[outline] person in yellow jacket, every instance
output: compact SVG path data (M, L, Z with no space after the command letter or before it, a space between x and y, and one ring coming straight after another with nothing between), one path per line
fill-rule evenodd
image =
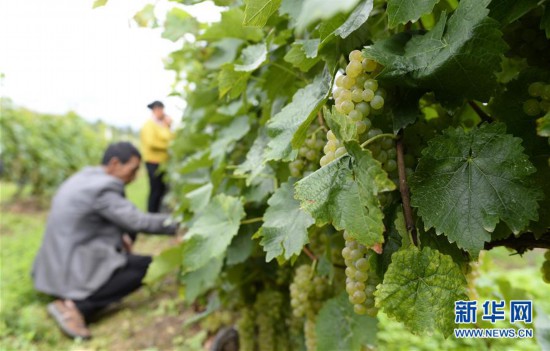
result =
M163 196L165 195L167 188L164 179L164 173L159 170L159 166L168 160L168 146L173 136L172 132L170 128L172 119L164 113L164 104L159 101L155 101L147 106L152 112L152 118L147 121L141 130L141 141L142 155L145 162L150 184L150 191L148 201L148 212L152 213L156 213L160 211Z

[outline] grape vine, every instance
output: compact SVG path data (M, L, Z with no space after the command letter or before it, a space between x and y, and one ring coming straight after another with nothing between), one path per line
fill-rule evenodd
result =
M402 6L402 0L306 1L302 2L251 0L244 2L214 1L222 7L220 22L200 23L181 8L169 11L163 36L181 44L181 48L170 55L166 66L177 73L174 93L188 101L179 132L172 146L168 168L176 216L190 227L182 244L155 259L147 279L152 281L173 266L180 266L187 299L218 295L224 308L240 315L238 325L242 350L360 350L374 343L376 318L391 317L415 334L437 333L448 337L454 328L454 301L475 299L482 271L476 264L485 251L502 245L519 254L538 248L550 249L549 114L550 78L548 4L532 2L516 7L506 6L504 0L433 1L432 7ZM548 282L548 253L540 271ZM416 280L426 289L414 290Z

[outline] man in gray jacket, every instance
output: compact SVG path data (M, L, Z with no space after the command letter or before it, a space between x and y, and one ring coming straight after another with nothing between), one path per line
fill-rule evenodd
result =
M71 177L61 185L53 199L42 244L34 262L32 274L36 290L55 296L57 300L48 305L48 311L67 335L74 338L88 338L92 336L85 322L99 310L131 293L140 287L151 260L150 256L138 256L130 253L131 244L137 232L173 234L176 230L176 224L167 224L168 214L144 214L125 198L124 187L135 179L141 160L140 152L131 143L121 142L110 145L104 154L102 165L97 167L87 167Z

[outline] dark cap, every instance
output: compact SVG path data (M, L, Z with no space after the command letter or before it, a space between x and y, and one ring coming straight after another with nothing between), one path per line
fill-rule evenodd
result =
M160 101L156 100L158 101L154 101L146 106L148 107L148 108L152 110L153 109L156 107L159 107L164 108L164 104Z

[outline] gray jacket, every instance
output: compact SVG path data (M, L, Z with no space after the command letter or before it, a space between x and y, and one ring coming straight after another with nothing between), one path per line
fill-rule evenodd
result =
M159 233L174 233L177 228L173 225L164 225L169 215L161 214L146 214L141 212L129 201L125 198L123 182L117 178L107 174L102 167L88 167L69 178L61 185L53 199L42 244L34 262L32 274L35 288L40 291L58 297L79 300L89 296L105 283L116 269L125 265L127 260L126 254L122 250L122 234L134 232Z

